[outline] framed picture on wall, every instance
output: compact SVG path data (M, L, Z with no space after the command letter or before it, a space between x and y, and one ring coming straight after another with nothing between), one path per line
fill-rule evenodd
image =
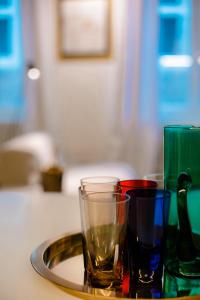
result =
M58 34L59 54L61 58L88 58L109 57L111 53L111 0L58 0Z

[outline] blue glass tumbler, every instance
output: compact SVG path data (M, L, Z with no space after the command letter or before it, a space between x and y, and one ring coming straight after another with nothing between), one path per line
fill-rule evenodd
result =
M129 209L128 228L128 242L129 262L131 277L130 285L136 282L139 284L150 284L161 281L163 273L163 258L165 234L165 225L168 218L168 212L170 200L170 192L165 190L157 189L135 189L127 192L127 194L131 196Z

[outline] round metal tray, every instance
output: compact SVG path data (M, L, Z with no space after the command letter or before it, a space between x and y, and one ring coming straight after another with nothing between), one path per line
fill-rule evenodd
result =
M81 233L75 233L71 234L63 235L59 237L54 239L48 240L43 243L36 249L32 252L31 257L31 263L34 269L42 276L48 280L54 283L64 290L68 293L80 298L85 299L94 299L105 299L105 297L109 297L109 300L114 299L121 297L113 291L111 291L104 289L90 288L84 281L84 271L82 255L82 237ZM183 300L200 300L200 294L195 296L179 297L176 299ZM169 300L169 299L173 300L176 298L164 298ZM125 299L131 299L129 298L122 298Z

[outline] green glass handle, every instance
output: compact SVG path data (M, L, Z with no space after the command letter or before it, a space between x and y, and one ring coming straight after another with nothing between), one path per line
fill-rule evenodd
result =
M193 244L191 227L188 214L187 199L187 193L192 183L192 179L190 175L185 172L179 174L177 188L177 207L178 211L179 227L180 232L179 239L177 245L177 250L178 256L181 261L185 261L185 262L194 260L196 256L196 252L195 248Z

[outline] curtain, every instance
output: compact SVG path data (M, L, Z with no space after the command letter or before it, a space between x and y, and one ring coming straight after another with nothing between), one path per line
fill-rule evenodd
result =
M35 1L29 0L21 0L22 10L23 34L24 44L23 42L24 48L24 57L26 65L26 72L32 68L37 68L38 59L38 55L36 50L37 42L36 31L38 27L36 15L36 5ZM42 110L40 102L39 87L39 78L34 80L25 75L24 79L26 104L25 102L26 112L23 122L23 131L27 132L40 129L42 126L40 118L41 118Z
M128 0L127 11L127 31L126 54L124 88L123 110L122 135L123 143L121 157L134 167L139 177L150 173L160 171L158 168L162 168L162 163L158 166L161 150L162 132L158 126L157 105L157 0L145 1L147 0L136 1Z

